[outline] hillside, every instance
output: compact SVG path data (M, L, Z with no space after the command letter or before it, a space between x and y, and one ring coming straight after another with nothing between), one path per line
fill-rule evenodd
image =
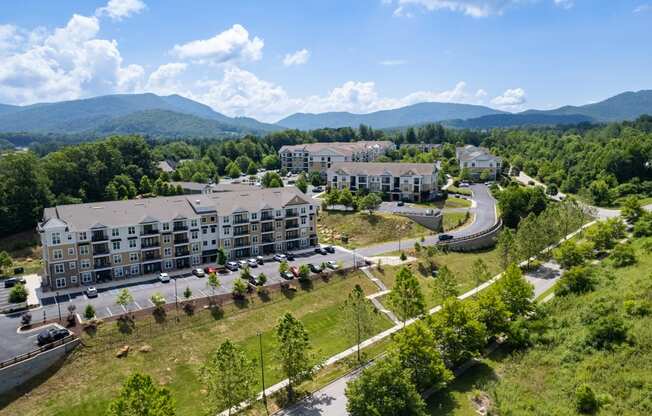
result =
M341 127L356 127L362 124L368 125L378 129L412 125L455 119L466 119L495 114L500 114L504 112L483 106L463 104L426 102L391 110L384 110L366 114L356 114L345 112L332 112L316 114L297 113L278 121L277 125L290 128L306 130L328 127L334 128Z
M258 122L247 118L231 118L214 111L208 106L177 95L163 96L148 93L146 94L132 94L110 95L84 99L31 105L22 107L6 106L9 108L0 107L0 132L66 133L92 132L113 122L114 119L131 115L130 120L134 121L134 114L151 110L162 110L201 118L219 123L222 128L212 134L220 134L222 130L228 133L257 133L278 130L277 126ZM165 131L167 127L154 125L155 119L148 113L148 119L143 122L152 127L152 132ZM197 121L192 119L188 124L193 124ZM123 131L128 134L136 131ZM138 131L142 133L150 134L149 132ZM219 126L213 122L212 126Z
M575 124L596 121L592 118L584 115L573 114L565 115L557 115L530 113L522 113L518 114L503 114L489 115L466 120L452 120L443 122L445 126L460 128L481 129L532 126L550 126L570 124Z

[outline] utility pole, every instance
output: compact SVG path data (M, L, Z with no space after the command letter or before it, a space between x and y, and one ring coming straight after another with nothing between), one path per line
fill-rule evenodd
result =
M175 276L174 279L175 297L175 301L176 317L177 323L179 320L178 301L177 284L177 276Z
M262 391L264 406L265 406L266 414L269 415L269 413L268 409L265 389L264 366L263 356L262 343L262 333L258 330L259 346L260 357L261 369Z
M59 293L57 290L56 294L56 298L55 298L58 308L59 323L62 319L61 314L60 304L58 299L59 295Z

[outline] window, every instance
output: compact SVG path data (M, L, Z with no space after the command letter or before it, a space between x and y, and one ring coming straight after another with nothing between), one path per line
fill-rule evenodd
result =
M76 262L69 262L69 269L71 270L75 270L76 268Z
M59 244L61 243L60 234L59 232L54 232L51 237L52 241L52 244Z
M258 243L258 236L254 235L253 237L252 235L252 243L254 244Z
M114 273L115 277L122 277L123 275L123 269L120 267L114 269Z
M217 227L215 226L211 226L210 231L211 229L211 233L215 233L217 229Z
M223 222L226 224L230 223L229 222L230 217L229 216L225 216L224 218L223 216Z
M79 240L86 240L87 238L87 233L85 232L80 232L79 235Z
M130 239L129 242L129 248L136 248L137 246L137 240L135 239Z
M276 210L275 214L277 218L278 217L281 217L282 215L282 211L280 210Z
M114 255L113 258L113 263L116 264L121 264L122 262L122 256L120 255Z
M80 262L80 268L83 269L89 269L91 265L90 260L86 259L82 259Z
M252 224L251 225L251 230L253 231L257 231L258 227L258 224L256 223Z
M211 222L216 222L216 218L215 216L211 216L210 219ZM225 222L228 222L229 217L227 217L229 216L225 217Z
M301 224L304 225L306 224L306 219L307 218L303 217L301 219Z
M257 220L257 213L251 213L251 220Z
M168 234L163 236L163 242L166 243L170 243L171 241L171 235Z
M53 259L55 260L59 260L63 258L62 250L58 249L57 250L53 250Z
M66 279L64 278L58 278L55 280L55 284L56 288L62 288L66 287Z
M223 234L226 235L230 235L230 227L224 227L223 230Z
M130 253L130 260L131 262L135 262L138 261L139 257L138 253Z
M211 243L213 245L217 244L216 243L216 240L212 240Z
M78 280L78 278L75 274L75 276L71 276L70 279L71 283L73 284L77 284Z
M172 255L172 248L168 247L167 246L164 250L164 256L169 257Z
M203 241L203 247L207 247L208 245L208 241Z
M168 231L170 227L169 228L169 223L164 223L162 224L162 228L164 231Z
M164 263L165 270L166 269L171 269L172 267L172 261L170 260L166 260Z
M230 240L224 240L224 247L228 248L229 246L230 248Z
M54 270L56 274L63 274L65 271L64 264L55 264L54 266Z
M192 219L191 222L191 227L196 227L198 226L198 222L197 219Z
M135 226L129 226L128 229L128 234L130 235L134 235L136 232Z
M306 213L306 209L305 207L301 207L301 214L305 214Z
M68 255L70 256L74 256L75 254L75 249L74 247L70 247L69 249L68 247Z
M196 243L192 245L192 251L196 253L200 251L200 247L199 244Z
M121 246L120 241L113 241L112 244L113 250L119 250Z
M208 230L208 229L209 228L206 227L202 228L202 234L205 235L207 234Z
M112 230L112 237L119 237L120 233L119 234L119 229L115 228L113 229Z
M92 281L92 274L89 272L85 272L81 274L82 278L82 283L86 284L87 283L91 283Z
M132 265L130 269L130 273L131 275L135 275L139 274L139 265Z
M89 246L87 245L83 245L85 246L80 246L79 249L80 255L89 255Z
M192 231L191 232L191 238L194 239L198 239L199 235L198 237L198 231L196 230Z

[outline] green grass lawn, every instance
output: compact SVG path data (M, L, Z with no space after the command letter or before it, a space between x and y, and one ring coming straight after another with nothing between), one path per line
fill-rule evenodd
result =
M451 185L448 189L449 194L450 193L454 193L462 195L466 195L468 196L472 195L472 194L471 190L467 188L463 188L452 186Z
M13 275L13 268L23 267L25 274L37 273L41 271L42 265L42 250L39 244L39 235L34 231L25 231L8 236L0 238L0 251L7 251L13 260L12 266L3 272L7 275Z
M344 245L349 248L355 248L395 240L399 238L411 238L428 235L431 231L407 218L396 215L377 212L370 216L365 212L346 213L338 212L321 212L318 221L318 233L320 242ZM338 236L348 235L348 242L344 244Z
M499 259L498 251L495 249L486 251L473 253L457 253L439 254L434 257L439 267L446 266L455 274L458 280L460 293L466 292L479 284L471 274L472 265L478 258L482 258L486 264L492 277L500 272ZM434 296L432 288L432 283L434 278L427 274L428 271L419 266L419 261L415 261L407 265L417 278L425 295L427 308L431 308L439 304L442 301ZM381 271L376 268L372 269L372 273L378 277L390 290L394 286L396 274L401 266L383 266ZM381 300L384 306L389 307L384 297ZM408 255L415 255L414 250L410 250ZM416 255L418 259L420 255Z
M473 216L471 213L467 217L467 213L463 212L451 212L443 211L443 219L442 223L444 231L450 231L454 229L458 228L471 221Z
M642 248L642 239L633 242L639 263L625 268L613 268L610 261L603 262L599 267L594 291L585 294L554 298L544 306L544 330L533 347L522 351L509 351L502 347L457 379L447 388L430 398L429 407L432 415L469 416L475 414L472 400L481 395L488 398L493 407L492 414L528 415L577 415L575 404L575 389L584 383L594 391L601 405L598 415L644 415L652 413L652 398L650 394L652 383L652 315L648 312L628 313L624 302L633 301L650 309L652 305L652 255ZM601 349L588 346L589 327L594 318L610 315L621 318L627 331L626 341Z
M281 294L273 294L271 300L263 302L256 297L249 305L241 309L233 305L226 305L223 318L215 318L207 311L201 311L191 318L184 318L184 325L169 323L164 326L154 323L149 318L137 324L139 328L148 328L128 336L117 333L115 322L101 325L95 337L83 336L86 347L78 349L54 374L34 385L28 396L22 396L8 403L8 398L2 398L0 414L13 415L76 415L103 414L107 404L116 393L124 379L134 371L147 373L170 389L175 400L178 415L194 415L203 413L204 391L198 376L198 369L208 356L224 339L229 338L239 343L254 357L258 357L257 331L262 333L267 386L271 385L283 379L274 355L275 340L273 330L279 317L286 312L291 312L306 326L319 361L351 346L353 342L345 338L340 327L345 324L345 316L341 309L342 303L355 284L360 284L367 293L374 293L378 289L361 273L355 273L346 278L334 277L329 283L317 282L310 291L301 290L290 299ZM374 323L378 333L392 324L380 313ZM126 358L117 359L114 354L121 345L130 345L133 349ZM136 351L144 344L152 346L152 352L142 353ZM172 315L167 319L172 323Z
M452 208L467 208L471 206L471 201L466 199L455 197L449 197L445 200L443 200L428 202L420 202L412 204L419 207L434 207L439 209Z

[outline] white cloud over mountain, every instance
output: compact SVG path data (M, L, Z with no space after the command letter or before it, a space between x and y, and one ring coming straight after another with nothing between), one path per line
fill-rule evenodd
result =
M180 45L175 45L171 52L176 57L183 60L190 60L200 63L222 64L239 62L256 61L262 59L262 50L264 45L264 41L258 37L250 38L249 33L241 24L235 24L230 28L208 39L203 39L191 41Z
M526 94L523 88L516 88L514 89L507 89L503 94L492 99L491 103L499 108L510 111L517 110L521 109L526 102Z

